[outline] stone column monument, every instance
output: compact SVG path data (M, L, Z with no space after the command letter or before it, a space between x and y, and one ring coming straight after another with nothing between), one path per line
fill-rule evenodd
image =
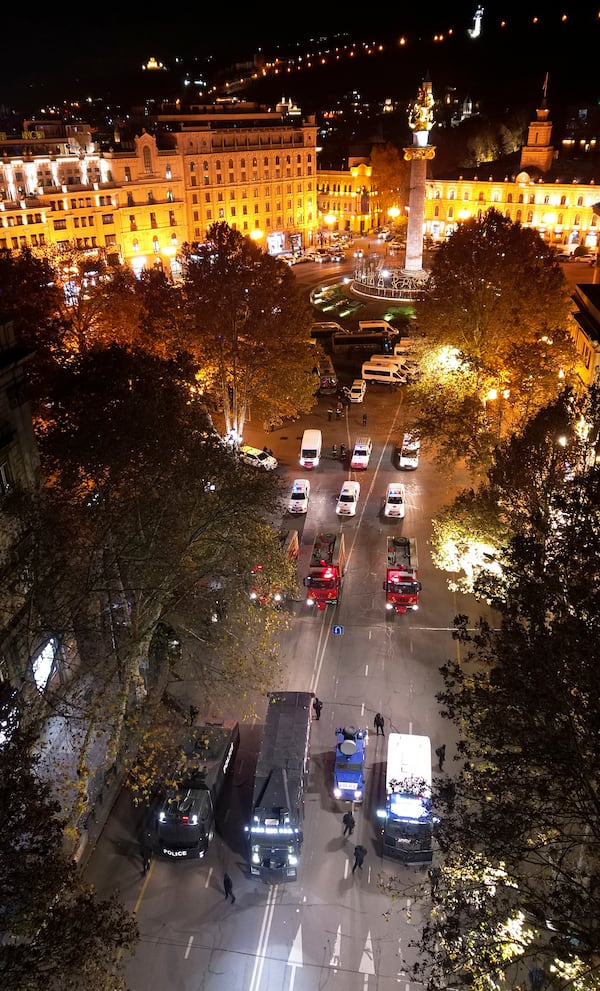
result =
M428 277L428 273L423 268L423 227L425 211L425 202L427 167L427 161L435 157L435 147L429 144L430 131L434 124L433 111L434 101L431 82L424 79L419 90L416 102L409 107L408 122L413 134L413 145L404 149L404 159L411 162L410 175L409 210L407 233L405 265L403 271L404 275L414 278L416 286Z

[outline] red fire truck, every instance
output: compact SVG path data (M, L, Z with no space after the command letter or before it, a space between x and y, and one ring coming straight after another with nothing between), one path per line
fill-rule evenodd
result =
M383 588L386 594L386 609L395 613L403 614L411 610L417 610L419 596L422 586L418 578L418 565L416 539L401 536L387 538L386 578L383 584Z
M327 532L318 534L314 541L311 553L308 576L304 580L304 584L307 589L307 605L316 605L319 610L323 611L328 604L335 605L339 602L345 566L345 553L343 533L331 533Z

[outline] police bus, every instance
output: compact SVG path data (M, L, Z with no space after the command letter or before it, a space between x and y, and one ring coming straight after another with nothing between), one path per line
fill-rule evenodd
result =
M429 737L409 734L389 733L387 750L385 809L379 809L376 814L383 822L381 831L382 841L382 855L398 860L406 864L422 864L431 863L433 855L432 843L434 818L431 807L431 786L432 778L431 745Z

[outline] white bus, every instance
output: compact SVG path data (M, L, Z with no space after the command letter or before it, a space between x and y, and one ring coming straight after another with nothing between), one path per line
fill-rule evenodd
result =
M431 744L428 737L409 734L390 733L388 737L386 775L386 808L378 810L377 815L383 822L381 833L382 837L382 855L410 864L431 863L433 854L432 843L433 817L431 807L431 787L432 777Z

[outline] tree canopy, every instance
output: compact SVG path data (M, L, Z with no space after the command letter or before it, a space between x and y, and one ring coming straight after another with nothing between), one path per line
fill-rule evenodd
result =
M455 637L460 644L461 661L449 660L441 669L445 687L437 696L443 716L455 724L458 740L456 756L448 775L436 780L433 803L440 820L436 833L441 859L431 915L417 941L419 960L411 973L430 990L468 986L478 991L499 986L525 987L536 970L555 988L595 989L599 986L600 832L598 828L600 699L595 667L600 635L600 531L598 514L600 473L596 459L599 402L596 388L577 402L567 394L535 418L528 429L498 450L486 485L457 499L458 525L468 532L470 513L475 527L491 533L494 502L501 522L495 526L504 543L497 553L498 568L482 571L472 590L490 601L500 617L494 629L482 620L473 625L465 615L455 619Z
M569 331L571 319L564 277L552 251L533 230L514 223L492 208L481 216L461 223L434 256L426 298L419 306L419 321L423 334L423 376L411 389L418 412L414 429L431 442L437 464L446 469L460 456L474 474L488 467L493 447L504 437L521 428L536 411L556 397L560 388L571 382L577 358ZM455 356L449 366L447 354Z
M254 243L223 222L212 226L200 255L189 247L186 262L186 278L181 288L182 304L189 316L188 350L200 358L198 377L200 389L218 397L223 408L226 434L243 437L244 424L251 408L268 429L309 410L314 406L314 348L308 333L312 317L309 305L299 291L294 274L289 267L259 249Z
M1 883L0 926L3 936L0 946L0 980L4 987L18 987L30 991L39 991L41 983L50 991L113 991L126 988L123 971L127 953L133 952L138 935L136 922L124 909L117 898L99 899L90 885L84 883L76 866L64 853L62 811L38 772L40 756L35 750L36 741L34 727L24 727L17 699L10 698L2 708L3 739L0 743L0 809L3 827L3 840L0 846L0 873Z

